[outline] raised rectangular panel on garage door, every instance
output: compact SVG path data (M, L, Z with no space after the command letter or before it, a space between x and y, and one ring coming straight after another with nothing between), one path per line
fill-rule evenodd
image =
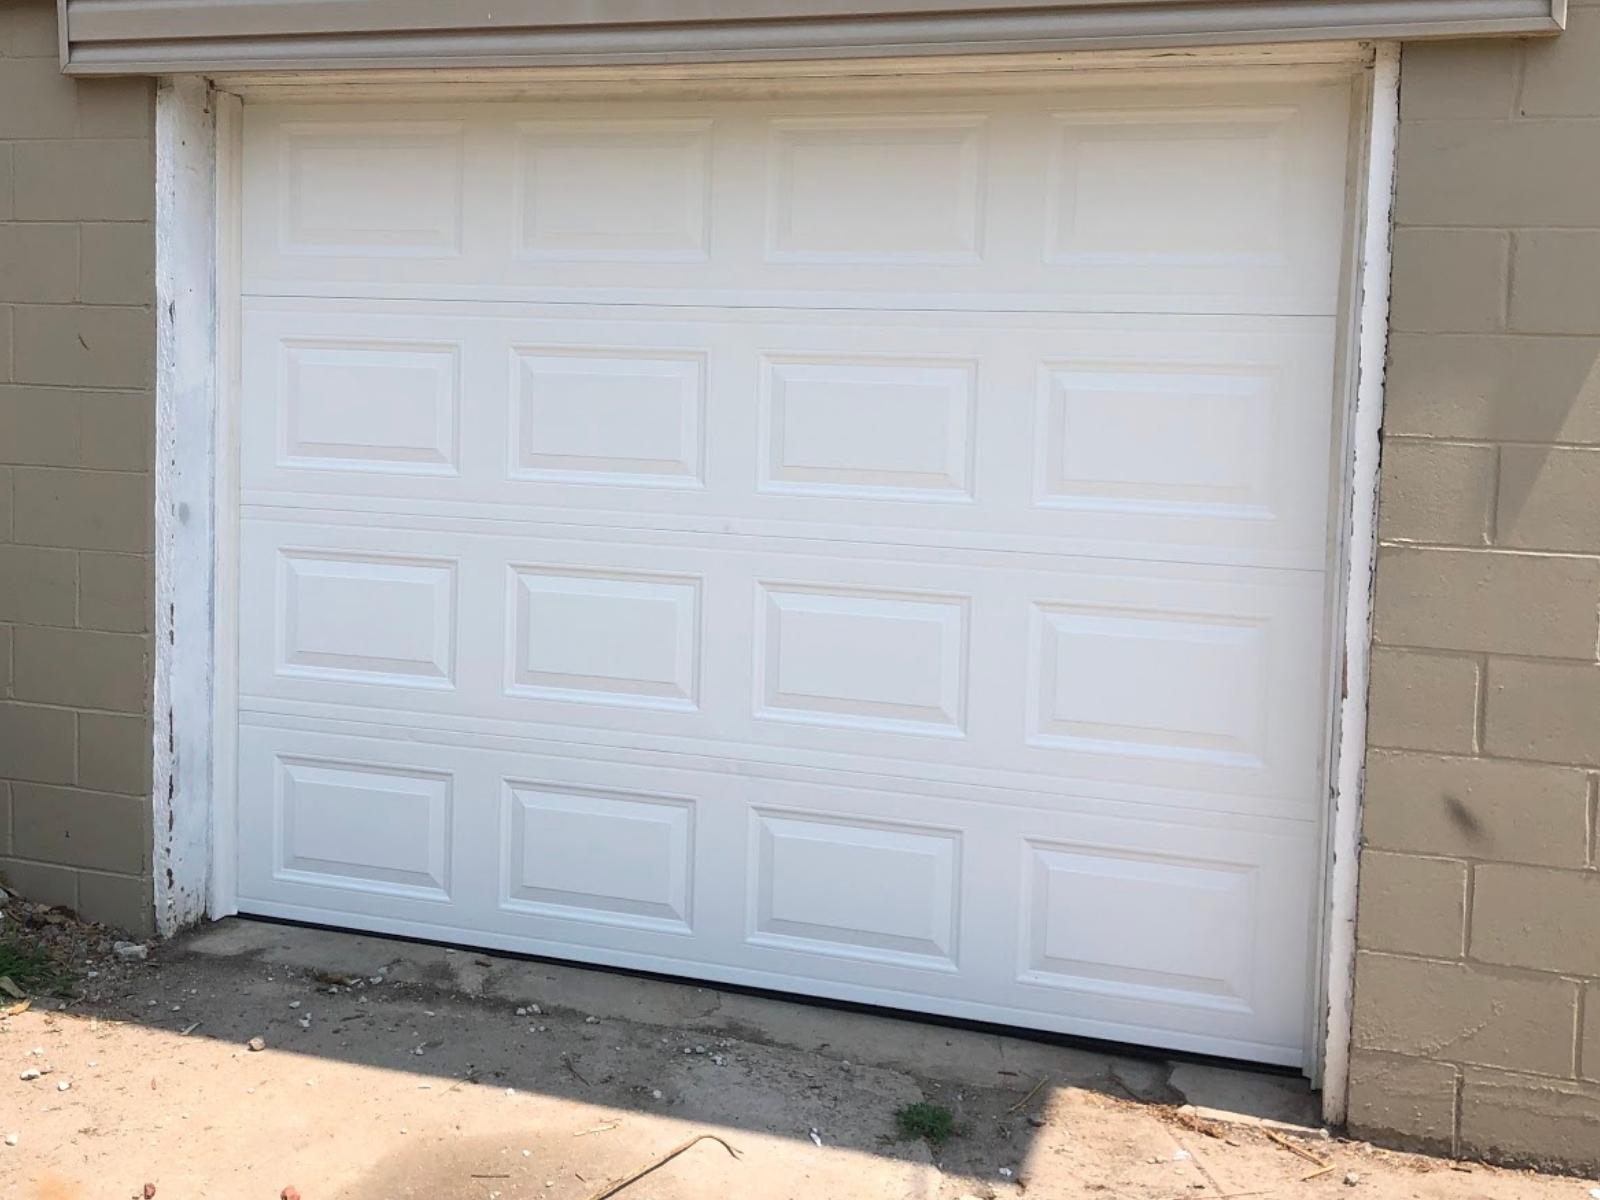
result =
M1033 984L1167 997L1190 1004L1244 1010L1251 1004L1252 930L1257 886L1250 865L1208 862L1188 857L1130 853L1035 840L1027 845L1025 927L1020 979ZM1110 925L1084 921L1082 915L1101 906L1113 909L1144 932L1140 939L1130 939Z
M581 345L513 346L515 378L510 399L511 448L510 479L617 486L703 487L703 434L707 364L705 351L674 352L630 347Z
M525 911L567 920L586 921L690 933L694 801L680 798L563 787L527 780L507 780L504 787L502 906L509 911Z
M270 601L276 629L269 651L277 673L307 680L358 680L387 687L450 689L454 686L457 615L456 569L452 559L287 548L279 550Z
M279 157L267 185L274 188L275 238L285 254L336 260L371 256L426 259L459 257L463 245L464 123L459 120L336 120L287 122L277 128ZM373 189L373 179L403 180L406 185Z
M1333 375L1349 89L1326 78L1225 83L1176 71L1036 89L602 101L246 106L240 439L239 896L254 912L1275 1062L1304 1063L1321 812Z
M963 736L968 695L968 598L959 596L757 581L755 711L758 718L884 732Z
M1286 103L1208 105L1204 103L1081 104L1052 113L1045 263L1067 269L1083 290L1119 293L1203 292L1223 278L1239 295L1257 297L1283 291L1287 283L1337 279L1338 239L1304 237L1308 224L1329 231L1340 227L1343 195L1317 142L1337 134L1343 114L1335 104L1315 108L1293 99Z
M761 363L760 489L772 493L801 493L828 499L842 498L972 501L977 361L951 357L909 358L880 354L837 354L809 356L766 354Z
M516 125L515 189L516 253L540 261L699 261L706 258L711 120L703 118L671 120L588 120L523 122Z
M376 763L285 757L277 759L273 792L275 836L272 848L278 879L447 902L450 886L453 780L448 773Z
M280 341L274 395L279 436L274 464L285 469L452 475L459 471L460 348L445 342L306 338Z
M985 213L982 175L988 122L983 114L957 112L776 118L767 124L768 172L763 184L766 198L765 258L770 262L876 264L980 263Z
M823 814L759 810L751 811L748 937L752 943L870 961L893 962L940 970L957 970L961 838L958 831L828 817ZM833 887L817 889L818 879L833 880Z
M1224 829L1154 817L1149 820L1088 813L1049 829L1036 822L1021 841L1016 867L1021 894L1013 965L1019 986L1036 997L1071 996L1070 1005L1087 1017L1126 1013L1193 1027L1250 1030L1265 1043L1291 1044L1303 1035L1294 1015L1309 986L1304 972L1287 970L1285 961L1304 951L1304 932L1299 909L1315 891L1316 877L1293 864L1311 848L1310 831L1284 823ZM1116 913L1116 920L1093 919L1097 913Z
M1069 576L1045 582L1030 600L1028 616L1026 743L1057 769L1109 779L1139 780L1171 787L1198 786L1294 801L1306 817L1320 767L1321 725L1316 710L1294 703L1322 633L1322 597L1315 578L1208 582L1173 571L1165 577Z
M509 568L509 582L506 692L513 696L557 698L602 704L693 710L698 702L701 665L701 577L697 575L660 575L633 571L513 563Z

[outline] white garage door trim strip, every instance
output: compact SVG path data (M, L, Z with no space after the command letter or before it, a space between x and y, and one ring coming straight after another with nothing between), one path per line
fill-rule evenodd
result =
M207 913L216 917L234 911L233 828L236 627L229 581L236 577L237 543L211 531L235 528L237 429L233 382L237 377L238 151L239 99L225 92L207 97L203 80L164 81L158 101L158 270L160 359L158 369L158 465L157 808L155 857L159 922L169 930ZM1339 518L1334 676L1350 680L1350 695L1331 697L1330 760L1339 767L1333 820L1328 822L1332 863L1326 944L1316 948L1317 1008L1307 1023L1328 1041L1312 1067L1324 1067L1330 1112L1343 1101L1342 1063L1349 1022L1339 1016L1350 954L1343 940L1353 908L1354 822L1362 735L1365 668L1377 418L1380 407L1384 288L1361 288L1350 278L1345 291L1362 299L1359 306L1345 302L1342 320L1349 346L1343 401L1344 468L1333 510ZM1392 175L1392 143L1384 144L1393 101L1382 86L1361 121L1354 147L1371 173L1352 182L1358 230L1366 229L1352 266L1370 278L1387 281L1388 182ZM1392 55L1384 47L1378 67L1393 84ZM1324 996L1330 1020L1322 1029ZM1067 70L1082 59L1061 59Z

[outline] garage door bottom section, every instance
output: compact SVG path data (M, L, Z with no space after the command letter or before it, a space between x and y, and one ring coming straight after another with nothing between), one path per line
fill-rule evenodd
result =
M253 788L240 838L275 849L241 880L242 911L1112 1040L1300 1066L1304 996L1276 965L1302 955L1312 876L1295 867L1313 857L1309 825L1263 818L1228 822L1102 802L1064 813L1059 797L1017 793L980 797L969 788L879 777L870 792L762 771L752 763L664 763L659 755L553 745L535 751L315 732L269 721L243 729L241 771ZM485 868L457 874L459 861Z

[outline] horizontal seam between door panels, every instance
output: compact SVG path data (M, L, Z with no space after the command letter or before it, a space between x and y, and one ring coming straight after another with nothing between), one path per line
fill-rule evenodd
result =
M517 530L442 529L438 531L468 537L499 538L513 531L546 539L582 541L586 536L598 531L640 535L660 533L719 539L779 540L828 547L843 541L851 546L927 552L931 554L1024 555L1039 558L1141 563L1162 566L1223 568L1313 576L1327 575L1328 566L1302 567L1223 561L1212 559L1118 555L1065 549L964 546L878 539L841 538L837 535L811 535L766 531L734 532L639 523L615 525L596 522L585 525L572 525L535 517L462 516L416 512L403 509L345 509L322 504L297 505L245 500L240 506L240 520L253 516L263 520L286 520L281 514L296 514L306 525L328 517L353 516L384 518L382 528L395 529L395 519L411 517L424 521L457 522L486 522L521 527ZM365 522L344 522L351 527L367 527ZM653 541L652 549L671 549ZM628 539L616 539L616 544L634 544ZM553 527L572 532L551 533ZM408 532L427 532L409 527Z
M692 760L752 767L902 781L913 785L932 782L960 788L1040 797L1037 807L1060 798L1061 785L1078 781L1083 777L1002 767L1009 774L1046 780L1046 785L1032 786L1022 782L966 782L949 779L948 770L991 772L994 767L943 764L905 757L889 757L888 764L920 764L929 769L920 774L911 771L843 766L836 764L797 764L716 751L746 748L770 749L762 743L704 736L702 749L677 749L638 745L637 736L685 739L685 735L617 731L618 743L585 739L582 735L604 732L585 725L545 725L548 736L490 731L465 731L442 728L438 723L442 715L458 721L489 721L500 725L529 724L511 718L433 713L401 709L361 709L369 716L347 716L296 712L288 707L301 702L348 709L356 706L337 702L280 700L240 693L238 710L242 725L317 733L330 723L369 727L364 731L344 735L402 743L429 744L467 750L536 753L569 758L572 746L643 754L680 761ZM1224 807L1234 794L1203 789L1205 798L1223 802L1200 808L1157 798L1139 799L1087 794L1081 798L1095 803L1248 818L1297 826L1315 826L1316 813L1301 814ZM1111 785L1160 793L1191 795L1195 792L1166 785L1136 782ZM803 753L858 760L864 756L845 751L808 749ZM875 790L868 784L851 784L834 778L829 785L856 791ZM681 764L676 769L724 774L729 772ZM1004 803L971 795L958 798L959 802ZM472 742L474 738L509 743L498 748ZM292 722L305 722L318 728L298 729ZM276 719L250 722L247 717Z
M426 294L404 295L243 292L241 299L330 301L342 303L383 302L438 305L497 304L512 306L651 309L676 311L729 309L740 311L927 314L932 315L1145 317L1322 320L1337 320L1337 311L1245 311L1202 309L1187 310L1091 307L1076 308L1038 307L910 306L894 304L870 305L843 305L831 303L799 304L708 302L691 304L655 301L600 299L579 300L540 298L446 297Z

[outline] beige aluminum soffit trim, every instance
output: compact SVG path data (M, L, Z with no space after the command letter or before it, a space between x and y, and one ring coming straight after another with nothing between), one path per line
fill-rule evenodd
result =
M483 5L444 0L60 0L64 69L73 74L149 74L227 71L704 62L1230 44L1363 38L1409 38L1557 33L1565 21L1565 0L1106 0L1070 3L1006 0L967 6L951 0L682 0L600 0L590 3L507 0L486 17Z

